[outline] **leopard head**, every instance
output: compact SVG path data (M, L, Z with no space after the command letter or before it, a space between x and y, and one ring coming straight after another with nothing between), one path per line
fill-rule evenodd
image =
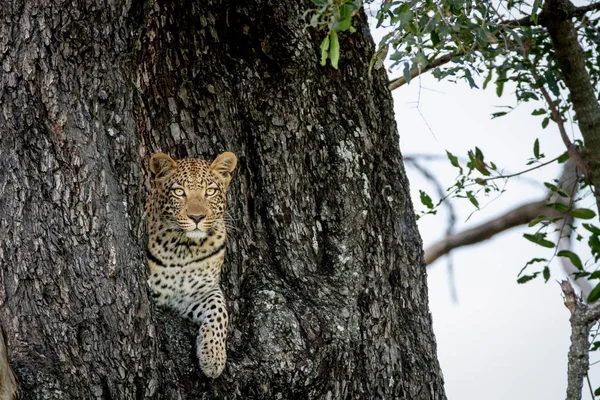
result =
M163 228L181 231L190 239L205 239L217 225L223 222L226 205L226 191L237 163L237 158L231 151L220 154L212 163L203 160L193 159L185 159L175 160L163 153L154 154L150 160L150 171L154 174L155 186L151 194L154 204L151 205L152 211L158 222Z

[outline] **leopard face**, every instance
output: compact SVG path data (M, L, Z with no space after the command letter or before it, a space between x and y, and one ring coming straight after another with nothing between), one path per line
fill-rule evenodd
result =
M223 223L226 205L226 190L231 179L231 175L237 163L237 159L233 153L225 152L211 163L203 160L193 159L182 159L176 161L164 153L155 154L150 161L150 169L155 175L156 187L148 198L147 211L151 220L150 227L154 226L158 229L183 233L188 239L204 239L212 233Z

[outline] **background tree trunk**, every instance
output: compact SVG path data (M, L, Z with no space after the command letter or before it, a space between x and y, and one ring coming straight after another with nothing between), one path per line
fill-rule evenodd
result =
M445 399L429 313L422 251L401 159L386 74L378 71L369 79L367 71L373 45L363 16L356 34L343 36L340 71L318 65L319 33L305 30L299 16L312 4L307 1L149 1L133 4L129 1L6 0L0 9L0 320L6 329L9 354L26 399L265 398L360 398ZM169 312L156 309L147 296L143 204L149 179L145 166L152 152L163 151L173 156L211 158L225 150L236 152L240 161L230 189L229 210L235 220L222 277L231 315L227 370L214 382L202 376L193 352L197 328Z

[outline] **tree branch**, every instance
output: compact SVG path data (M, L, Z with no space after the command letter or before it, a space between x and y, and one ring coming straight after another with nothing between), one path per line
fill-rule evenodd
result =
M549 220L561 218L555 222L559 234L557 251L571 249L571 226L574 218L568 214L563 214L552 208L548 208L547 204L551 203L564 202L563 198L556 193L551 192L547 199L532 202L519 206L504 214L470 229L450 235L430 246L425 252L425 261L427 265L431 265L439 258L457 248L481 242L490 238L497 234L514 227L528 223L539 216L544 214ZM564 166L557 187L566 189L572 188L568 191L571 199L575 198L578 188L578 173L573 160L568 160ZM560 257L561 267L569 275L579 271L567 257ZM590 293L593 287L587 279L583 278L574 281L586 296Z
M529 16L523 17L518 19L501 21L500 25L515 27L515 26L524 27L530 26L545 25L546 19L546 15L543 11L537 14L537 23ZM600 10L600 2L578 7L573 7L567 10L565 14L565 18L578 18L583 16L588 12L593 11Z
M585 65L585 56L578 39L578 35L569 14L573 9L578 10L567 0L545 0L543 12L546 16L544 23L551 38L554 49L554 53L562 74L565 83L569 91L571 100L576 114L578 124L585 143L584 152L588 173L586 178L593 189L598 209L600 212L600 105L596 99L597 94ZM600 5L596 2L593 9L600 9Z
M410 72L411 80L418 76L430 70L438 67L449 62L454 57L462 53L456 52L451 52L435 59L425 67L413 70ZM389 85L389 90L392 91L407 83L406 77L400 77L391 81Z
M565 296L565 303L571 314L570 322L572 331L571 340L571 344L568 356L568 376L567 395L566 400L580 400L583 386L583 380L589 368L589 336L592 325L600 318L600 301L591 305L585 304L576 294L571 284L568 280L560 281L561 288Z
M537 217L545 213L552 212L556 213L555 218L559 213L546 207L547 201L543 200L531 202L520 206L500 216L475 227L449 236L439 241L428 248L425 252L425 264L430 265L440 257L459 247L465 246L481 242L490 238L499 233L514 227L528 223Z

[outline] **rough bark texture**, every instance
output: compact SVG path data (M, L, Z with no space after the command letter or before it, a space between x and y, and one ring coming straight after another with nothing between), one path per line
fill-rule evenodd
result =
M570 322L572 331L571 338L571 344L568 356L568 376L566 400L580 400L582 396L583 382L589 368L590 331L592 327L600 317L600 302L596 302L592 304L588 305L582 302L575 292L569 280L559 282L565 298L565 304L571 313Z
M0 8L0 311L0 320L6 329L10 358L26 399L93 399L326 398L445 399L427 302L425 268L399 149L390 96L383 72L369 79L367 71L373 45L363 20L357 33L343 37L340 71L318 65L319 34L305 28L299 17L311 4L307 1L128 1L6 0ZM149 154L160 150L176 157L213 157L225 149L237 153L240 162L231 187L229 209L235 220L222 277L232 319L228 343L229 361L224 375L213 382L202 376L193 352L197 328L168 312L157 310L147 297L143 203L149 180L145 169Z

